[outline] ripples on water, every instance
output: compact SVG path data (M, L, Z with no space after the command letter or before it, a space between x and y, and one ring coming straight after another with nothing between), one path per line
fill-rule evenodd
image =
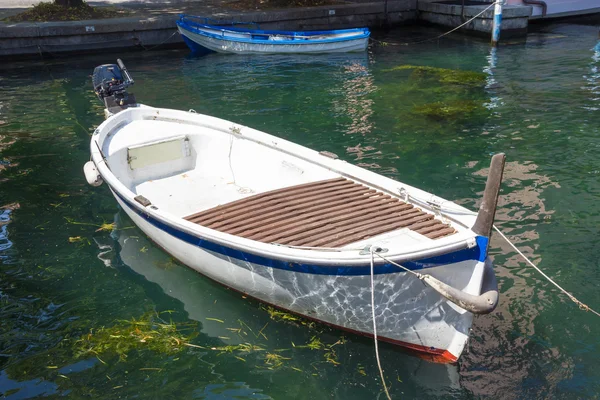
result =
M102 108L91 91L89 76L94 66L123 54L0 66L0 207L9 204L0 215L0 393L13 400L38 396L245 399L316 398L362 399L382 396L370 340L351 336L335 347L337 365L326 361L325 352L301 347L316 337L328 346L339 341L343 333L323 327L310 328L271 320L267 310L198 276L152 245L119 210L107 189L92 189L85 185L80 166L88 159L89 135L102 120ZM540 266L583 301L599 308L600 235L598 152L600 145L600 52L596 26L558 24L529 35L527 42L507 42L494 53L484 42L458 36L435 43L411 47L372 47L368 53L318 56L223 56L189 57L184 50L128 55L125 61L137 80L134 92L139 100L156 106L195 110L267 131L315 149L333 151L346 160L475 208L483 190L490 154L504 150L508 157L497 223ZM456 366L435 365L407 356L385 343L381 348L382 362L394 397L590 398L600 390L600 376L597 371L599 322L582 312L532 272L503 242L493 239L492 249L503 295L496 313L475 319L469 350ZM151 310L175 322L193 322L200 334L192 342L208 349L188 348L174 356L136 349L123 361L111 354L76 354L76 341L120 320L137 319ZM453 91L390 69L403 63L486 72L485 89ZM480 108L468 118L433 120L414 113L416 105L457 100L479 104ZM245 342L258 344L266 350L249 354L210 351L211 347ZM409 29L378 37L391 43L404 40ZM283 365L275 368L267 362L266 353L283 355ZM101 223L117 223L114 232L95 231Z

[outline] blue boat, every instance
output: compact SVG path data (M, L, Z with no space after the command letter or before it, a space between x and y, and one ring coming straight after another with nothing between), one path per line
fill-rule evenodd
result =
M208 50L223 53L250 54L297 53L308 53L312 54L323 53L362 51L366 50L370 33L369 28L361 28L321 31L294 31L256 30L237 27L233 24L229 26L208 25L208 19L200 17L181 15L177 23L178 29L187 44L193 52L204 52Z

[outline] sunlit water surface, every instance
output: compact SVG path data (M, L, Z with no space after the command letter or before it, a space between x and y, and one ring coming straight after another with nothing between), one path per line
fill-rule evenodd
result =
M507 42L493 54L486 42L459 36L415 46L399 46L395 43L438 33L404 30L375 36L389 45L375 46L363 54L311 56L222 56L189 57L186 50L79 57L41 62L3 63L0 67L0 207L0 239L0 394L11 400L44 397L252 399L360 399L383 398L371 341L321 326L310 326L273 319L265 308L217 285L174 261L137 230L118 207L105 185L97 190L86 185L81 167L89 158L89 134L103 120L101 107L91 90L90 75L94 66L122 57L136 80L134 94L144 103L166 108L191 109L263 130L315 149L336 152L341 158L476 209L484 185L490 154L506 152L507 165L497 221L502 230L550 275L592 307L600 308L600 53L597 25L555 24L529 35L527 42ZM457 366L436 365L412 357L389 345L380 345L381 361L393 398L596 398L600 389L600 318L581 311L529 268L503 243L495 237L491 245L501 289L500 307L493 314L475 318L470 343ZM175 323L196 347L178 346L175 338L165 351L150 349L142 342L118 356L114 351L85 347L85 339L130 320ZM409 64L483 72L487 80L475 88L452 85L396 67ZM426 115L418 111L433 103L463 109L445 116ZM254 351L223 350L224 346L244 343L255 346ZM115 222L115 229L97 230L102 224ZM111 332L117 342L122 331Z

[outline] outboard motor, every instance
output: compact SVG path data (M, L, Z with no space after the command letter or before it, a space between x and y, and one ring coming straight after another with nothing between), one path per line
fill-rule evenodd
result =
M131 77L121 59L117 59L117 64L108 64L97 66L94 70L92 78L94 90L100 101L104 102L108 115L115 114L129 107L135 107L137 103L134 95L127 93L126 88L134 84L134 80Z

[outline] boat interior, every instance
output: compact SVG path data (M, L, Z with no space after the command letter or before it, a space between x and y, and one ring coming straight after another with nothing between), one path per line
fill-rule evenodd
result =
M142 118L124 124L107 135L102 144L102 150L114 175L131 191L148 199L153 205L187 221L226 233L262 242L293 246L320 247L342 247L356 244L369 238L393 235L405 242L417 242L442 238L456 233L457 229L447 221L400 198L344 176L309 160L275 149L276 143L271 147L246 138L233 126L228 133L201 125L175 123L151 118ZM170 137L163 132L174 132Z

